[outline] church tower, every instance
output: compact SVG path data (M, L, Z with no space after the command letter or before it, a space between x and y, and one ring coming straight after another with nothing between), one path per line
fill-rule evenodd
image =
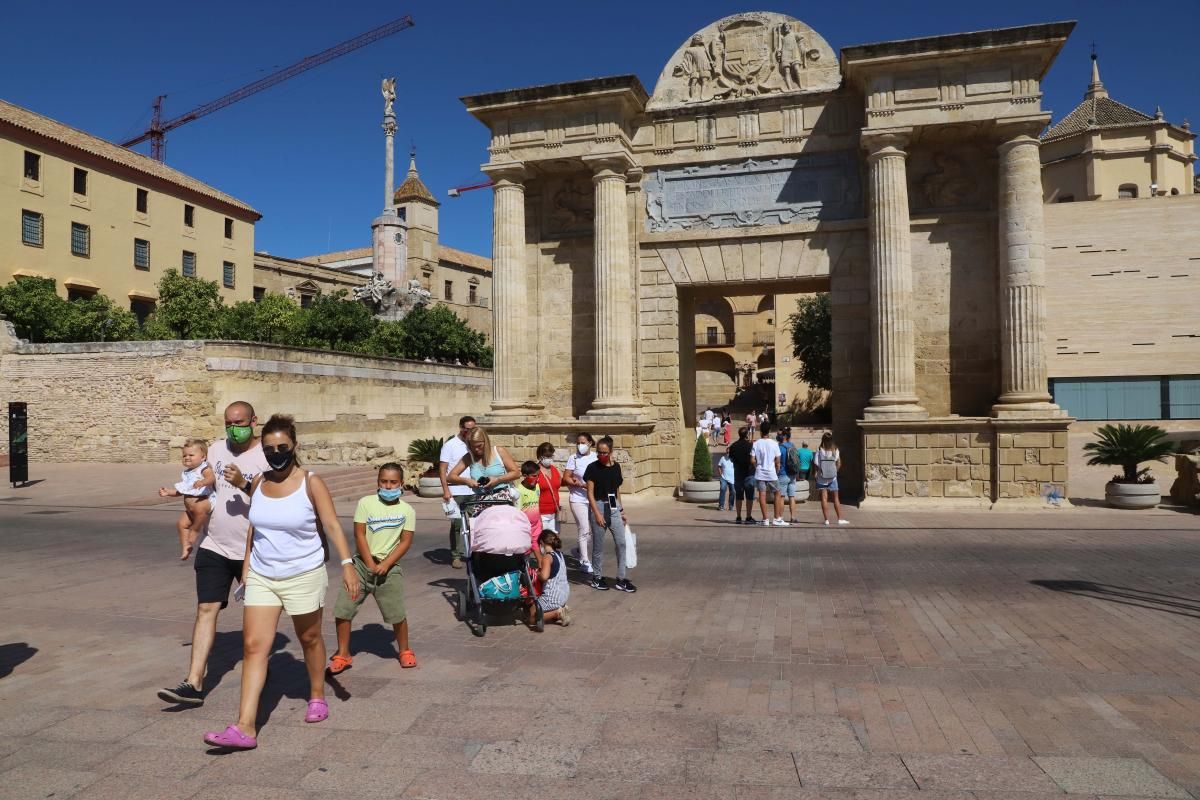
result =
M400 218L406 221L408 233L408 274L411 279L419 279L425 288L433 290L430 282L438 263L438 211L440 204L420 178L416 163L415 147L410 153L410 163L406 177L394 194L394 205Z

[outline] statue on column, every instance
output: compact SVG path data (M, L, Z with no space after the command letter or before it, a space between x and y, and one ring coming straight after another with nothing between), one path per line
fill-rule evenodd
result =
M382 95L385 100L385 108L384 112L385 116L394 115L393 105L396 97L395 84L395 77L384 78L381 83L381 91Z

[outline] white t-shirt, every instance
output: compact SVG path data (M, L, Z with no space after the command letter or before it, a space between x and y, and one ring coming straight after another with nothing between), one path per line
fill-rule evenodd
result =
M755 479L761 481L778 481L778 474L774 461L782 456L777 442L770 438L761 438L753 446L753 455L756 461Z
M714 416L714 412L710 409L707 409L704 413L704 418L706 422L711 422Z
M579 481L583 481L584 473L589 465L596 461L597 457L594 451L589 450L588 454L581 456L576 452L569 456L565 466L566 471L572 472ZM571 487L569 493L569 501L576 502L587 502L587 492L586 485Z
M456 434L445 441L440 452L439 461L447 464L447 477L468 452L467 444ZM472 495L473 491L469 486L461 485L447 482L452 496Z
M207 460L213 469L216 480L213 494L210 499L211 513L204 539L199 546L233 560L241 561L245 556L248 527L249 496L236 488L225 479L223 473L224 467L231 463L238 467L247 481L251 482L261 473L267 470L268 466L260 444L256 444L248 450L236 455L230 451L226 439L215 441L208 449Z

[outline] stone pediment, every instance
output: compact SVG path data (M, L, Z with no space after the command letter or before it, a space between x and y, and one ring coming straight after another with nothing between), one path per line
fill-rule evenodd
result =
M837 89L842 81L837 55L822 37L801 21L782 14L763 12L750 12L730 16L709 25L692 36L675 53L662 71L647 107L650 111L673 108L689 108L755 97L825 92Z

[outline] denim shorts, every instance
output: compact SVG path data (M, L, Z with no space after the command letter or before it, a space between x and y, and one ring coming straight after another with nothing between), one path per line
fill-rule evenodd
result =
M835 492L839 491L838 481L836 477L829 482L825 482L818 478L816 482L816 488L819 490L825 490Z
M796 482L795 478L789 475L784 475L780 474L777 484L777 491L784 497L796 497Z

